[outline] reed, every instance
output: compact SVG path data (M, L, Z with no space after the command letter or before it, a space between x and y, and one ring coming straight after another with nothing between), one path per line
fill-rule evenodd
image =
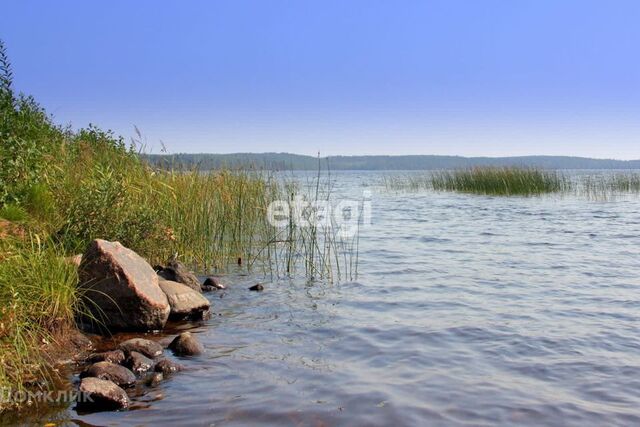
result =
M636 195L640 194L640 173L631 171L629 172L619 172L608 174L591 174L580 177L575 184L577 194L582 194L591 199L606 200L623 195Z
M384 178L384 187L388 190L397 190L416 191L421 190L448 191L501 196L529 196L553 193L562 195L571 194L589 199L605 200L624 195L640 195L640 173L632 171L627 172L597 173L581 174L572 176L558 171L551 171L528 168L476 168L467 170L441 171L424 174L414 174L403 176L388 176Z
M467 170L445 171L435 173L431 177L431 184L434 190L443 191L455 191L479 194L510 196L515 195L526 196L557 192L562 191L565 187L565 179L559 172L547 171L531 168L474 168Z
M438 191L451 191L476 194L504 196L530 196L563 191L570 186L567 178L560 172L529 168L508 167L504 168L486 167L479 167L470 169L447 171L439 171L424 175L407 177L406 179L397 179L389 180L385 183L387 188L400 189L428 189Z

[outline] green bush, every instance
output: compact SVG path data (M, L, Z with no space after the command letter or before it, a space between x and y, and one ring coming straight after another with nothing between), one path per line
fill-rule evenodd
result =
M154 234L158 223L157 216L150 204L143 204L139 203L140 192L145 190L137 187L127 176L123 176L123 172L114 170L111 166L98 164L94 166L87 176L75 186L64 209L65 224L58 234L61 243L71 252L83 251L88 243L93 239L98 237L109 240L118 240L126 246L133 248L141 248L145 240Z

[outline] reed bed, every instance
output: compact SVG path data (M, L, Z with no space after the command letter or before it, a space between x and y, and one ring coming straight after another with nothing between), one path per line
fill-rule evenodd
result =
M605 174L599 173L582 176L577 179L575 185L575 193L584 195L589 198L599 200L605 200L625 195L640 195L640 173L634 172L614 172L616 173Z
M400 189L429 189L437 191L452 191L478 194L508 196L528 196L563 191L568 185L567 179L561 173L530 168L499 168L488 167L461 170L445 171L438 171L427 175L411 176L405 180L395 179L387 182L387 188Z
M640 194L640 173L631 171L601 174L586 174L573 176L559 171L551 171L532 168L498 168L489 167L462 170L446 171L437 171L432 173L385 177L384 185L387 190L399 190L414 191L421 190L446 191L498 196L532 196L548 194L572 194L594 199L607 199L621 195Z
M303 277L308 281L321 280L332 282L357 279L359 234L363 220L364 200L359 201L353 212L341 212L346 216L346 221L337 221L335 216L328 213L324 209L337 209L336 203L332 199L331 179L329 175L322 175L320 167L318 175L312 180L305 183L295 180L280 180L280 200L285 201L288 207L287 222L284 226L269 226L268 243L261 252L266 252L267 263L261 264L269 269L265 273L277 278L296 276ZM301 201L305 205L304 209L297 209L295 205Z

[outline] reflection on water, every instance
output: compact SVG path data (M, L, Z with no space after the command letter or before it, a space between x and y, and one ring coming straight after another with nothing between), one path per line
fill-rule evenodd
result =
M208 349L203 357L182 362L189 368L138 398L134 411L78 415L71 409L64 414L80 425L473 425L628 425L640 423L640 256L640 201L636 197L607 203L576 198L498 198L440 193L395 193L373 191L373 226L361 230L359 281L334 285L301 281L268 283L263 293L246 291L256 277L230 276L225 294L210 294L216 316L193 330ZM362 192L362 187L380 181L380 173L334 173L338 194Z

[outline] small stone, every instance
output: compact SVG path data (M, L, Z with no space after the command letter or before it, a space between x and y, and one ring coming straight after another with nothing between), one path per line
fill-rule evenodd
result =
M118 364L122 364L125 359L125 353L121 350L114 350L98 353L94 353L90 355L86 360L91 363L95 363L104 361L113 363Z
M82 378L79 389L78 406L85 407L97 410L110 410L125 409L129 407L130 401L125 391L114 382L93 377Z
M204 348L200 342L189 332L184 332L179 335L169 344L169 348L178 356L189 356L198 355L204 352Z
M106 361L102 361L93 364L87 368L80 374L80 378L93 377L105 380L111 381L117 385L123 387L132 386L136 380L134 373L125 367Z
M140 375L151 370L154 365L153 361L142 354L135 351L131 351L129 355L124 364L131 369L135 374Z
M160 372L164 374L164 375L168 375L182 370L183 368L182 366L168 359L164 358L159 360L156 364L154 369L156 372Z
M203 293L204 292L206 292L216 290L222 290L226 289L226 286L221 283L220 282L218 278L211 276L206 278L202 286Z
M153 341L141 338L132 338L121 343L119 347L126 355L133 351L140 353L150 358L154 358L162 355L163 351L163 347L159 344Z
M153 372L147 377L145 382L147 386L152 387L154 387L158 385L164 378L163 374L159 372Z
M264 290L264 286L262 284L258 283L259 284L254 285L249 288L250 291L262 291Z

